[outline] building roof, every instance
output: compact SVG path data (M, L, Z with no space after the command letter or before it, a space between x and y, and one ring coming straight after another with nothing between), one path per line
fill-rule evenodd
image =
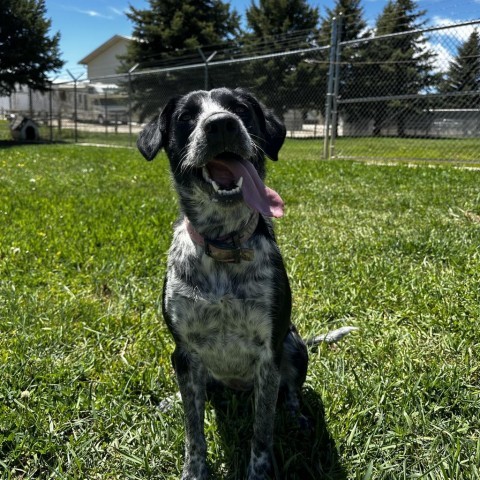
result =
M98 56L111 48L118 43L122 41L131 41L133 37L129 37L121 35L115 35L109 39L94 50L89 54L79 61L78 63L83 65L87 65Z

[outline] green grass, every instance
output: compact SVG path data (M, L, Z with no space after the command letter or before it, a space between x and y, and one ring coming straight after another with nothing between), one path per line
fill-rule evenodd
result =
M10 140L11 138L10 131L8 126L8 122L5 120L0 120L0 141Z
M402 138L388 137L380 138L366 137L362 138L348 137L338 137L335 146L335 155L340 158L400 160L432 160L454 162L471 162L480 163L480 138L443 139Z
M294 296L294 320L305 337L347 324L361 327L336 348L322 347L312 355L305 391L305 407L313 416L316 429L310 436L296 432L280 412L277 420L276 455L288 479L474 479L480 476L480 372L478 323L480 319L480 215L479 172L447 166L368 165L349 161L313 162L318 153L305 142L288 141L279 163L269 163L270 185L282 194L287 206L286 216L276 222L277 237L286 261ZM168 358L174 346L159 313L163 273L176 207L164 156L148 164L134 150L50 145L3 148L0 158L0 478L111 479L178 479L183 459L182 407L160 413L157 403L177 390ZM248 412L234 396L227 410L208 407L206 429L212 478L242 479L251 431Z
M77 130L77 142L102 145L123 146L130 146L135 145L136 139L136 135L132 133L132 137L127 133L115 132L115 125L107 125L107 133L103 128L97 132L85 131L81 128L88 128L92 126L92 124L83 124L79 123L79 127ZM55 129L53 131L53 140L56 142L75 142L75 132L73 128L62 128L61 130ZM47 127L42 127L40 133L42 138L46 139L50 139L50 129ZM98 128L98 124L94 126Z

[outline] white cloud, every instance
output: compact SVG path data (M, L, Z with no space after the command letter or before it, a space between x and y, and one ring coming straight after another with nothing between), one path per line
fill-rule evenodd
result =
M113 7L110 6L109 8L115 15L119 16L123 16L125 13L126 12L117 8Z
M82 13L92 17L101 17L102 15L98 12L91 10L86 11L82 10L76 10L80 13Z
M461 25L466 22L457 19L438 16L432 17L432 26L437 27L452 27L450 28L444 28L430 32L426 35L428 39L428 43L427 47L437 53L437 57L435 60L435 70L439 72L444 72L448 70L450 64L458 53L459 47L466 42L474 30L478 27L478 23L474 23L467 25Z
M435 32L435 34L454 37L461 41L466 41L471 34L479 25L478 23L474 24L458 26L458 27L455 26L466 22L461 20L452 18L437 16L432 16L432 26L437 27L445 27L449 26L453 27L439 30ZM480 0L476 1L480 4Z
M434 15L432 18L432 25L436 27L436 26L440 27L450 25L458 22L453 19L445 17L442 17L438 15Z
M85 10L73 7L69 7L66 9L94 18L99 18L111 20L114 18L110 15L106 15L99 12L95 10Z
M446 48L443 44L429 41L426 41L425 48L435 53L436 55L434 62L434 72L444 72L448 70L450 62L454 59L452 52Z

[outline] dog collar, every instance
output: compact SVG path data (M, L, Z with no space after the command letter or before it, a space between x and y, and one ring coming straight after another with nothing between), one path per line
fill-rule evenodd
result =
M223 263L239 263L242 261L252 261L254 257L254 250L243 246L251 237L256 229L259 219L259 213L255 211L245 225L240 229L224 236L215 239L211 239L204 237L196 231L186 216L185 221L186 228L193 242L204 248L204 253L208 256L217 261Z

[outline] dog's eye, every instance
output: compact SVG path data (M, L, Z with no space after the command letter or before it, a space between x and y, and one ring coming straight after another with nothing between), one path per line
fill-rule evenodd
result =
M193 115L189 112L185 111L186 112L183 112L179 115L178 120L181 122L188 122L192 120L193 119Z
M234 113L241 116L242 115L244 115L248 113L248 108L247 106L242 104L239 104L234 107Z

